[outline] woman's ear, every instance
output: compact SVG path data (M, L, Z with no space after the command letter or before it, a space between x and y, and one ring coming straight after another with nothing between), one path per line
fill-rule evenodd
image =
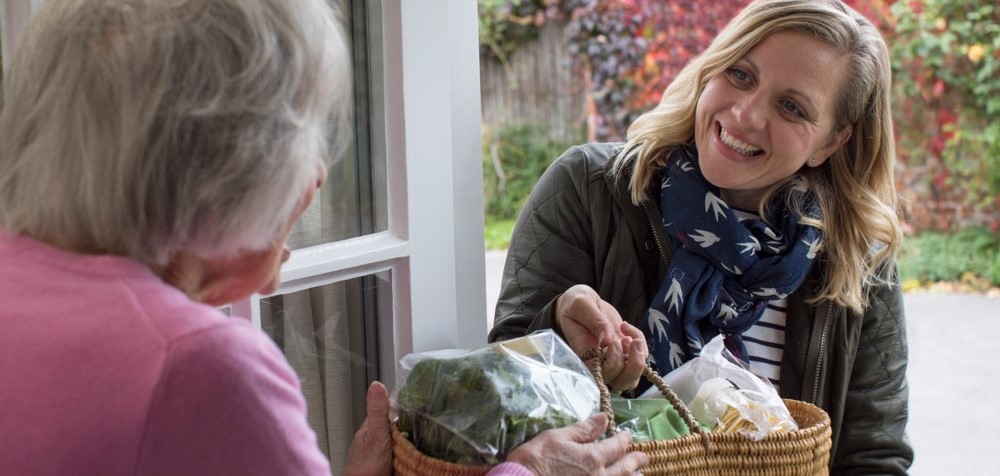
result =
M818 150L814 156L814 160L807 161L807 165L814 167L821 165L841 147L847 142L853 132L853 127L850 124L841 130L832 134L825 145Z
M185 250L178 250L170 259L166 266L153 270L166 283L179 289L193 300L200 302L204 276L204 261L195 254Z

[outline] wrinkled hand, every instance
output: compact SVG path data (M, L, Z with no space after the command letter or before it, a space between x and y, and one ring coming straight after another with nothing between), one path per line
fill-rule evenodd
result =
M623 321L620 315L611 304L605 301L591 288L585 285L577 285L570 288L559 297L556 303L556 322L568 344L578 355L592 348L606 348L606 359L603 365L603 377L610 390L618 392L635 388L646 366L648 351L644 336L639 329Z
M345 469L345 476L362 475L366 476L391 475L393 470L392 465L393 460L391 434L389 416L389 402L388 391L384 385L377 381L372 383L367 392L367 405L366 418L356 434L348 451L348 457Z
M557 475L563 476L578 475L632 475L648 464L648 456L641 452L626 452L631 439L631 433L626 431L604 440L595 442L607 426L607 415L599 414L584 421L568 427L545 431L513 450L506 460L518 463L532 471L536 476Z

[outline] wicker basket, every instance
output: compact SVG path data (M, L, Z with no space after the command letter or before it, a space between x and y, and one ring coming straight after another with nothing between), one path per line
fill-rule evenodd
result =
M650 464L641 470L644 475L686 474L691 475L827 475L831 443L830 419L822 409L808 403L785 399L785 403L799 427L796 431L771 435L757 442L737 433L707 433L694 419L689 410L655 372L647 368L644 374L677 409L689 427L690 435L671 440L634 443L629 446L629 451L642 451L649 456ZM481 476L487 473L491 467L457 464L430 457L420 452L393 422L392 429L395 474L406 476ZM602 355L599 351L591 351L584 355L601 392L601 409L611 417L610 394L603 380L600 363ZM614 420L610 417L608 433L613 432Z
M391 425L393 445L393 465L395 474L405 476L483 476L492 468L490 466L484 465L475 466L458 464L427 456L414 446L405 433L400 431L394 421Z
M774 434L758 441L737 433L714 433L705 431L696 421L687 407L653 370L647 368L643 374L678 411L689 427L690 434L673 440L653 441L631 444L629 450L646 452L650 460L649 465L641 470L646 475L686 474L695 475L821 475L829 473L829 461L832 442L829 416L821 409L808 403L789 399L783 400L800 429L791 432ZM595 350L583 355L601 391L601 410L609 416L609 436L613 431L614 424L609 392L603 380L601 368L602 352Z

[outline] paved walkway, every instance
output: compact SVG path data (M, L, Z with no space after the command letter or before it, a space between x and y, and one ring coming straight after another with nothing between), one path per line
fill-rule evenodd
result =
M907 294L905 298L910 358L908 373L910 389L910 418L908 433L916 453L916 459L911 471L911 475L987 475L1000 474L1000 363L1000 299L966 295ZM487 320L491 323L506 252L486 252Z

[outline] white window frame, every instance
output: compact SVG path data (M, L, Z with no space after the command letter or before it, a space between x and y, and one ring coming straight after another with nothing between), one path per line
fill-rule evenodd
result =
M474 1L428 0L369 0L372 109L373 164L385 163L385 183L374 188L387 197L388 230L370 235L296 250L281 271L282 284L275 294L284 294L390 270L392 278L392 316L379 316L381 378L392 386L397 361L408 352L482 345L486 342L485 295L477 5ZM12 52L30 17L43 0L0 0L0 20L4 24L3 53L5 72ZM268 296L255 295L232 305L235 315L249 316L260 326L260 301Z
M481 313L486 301L483 222L481 119L478 52L478 15L476 2L441 0L387 0L369 2L369 17L374 24L371 29L372 150L374 163L385 162L385 184L377 184L375 189L387 195L388 229L384 232L296 250L281 270L282 284L275 294L285 294L384 271L392 272L392 322L380 321L381 376L388 384L394 382L395 365L406 353L486 344L487 328ZM235 315L250 315L259 326L260 295L234 304Z

